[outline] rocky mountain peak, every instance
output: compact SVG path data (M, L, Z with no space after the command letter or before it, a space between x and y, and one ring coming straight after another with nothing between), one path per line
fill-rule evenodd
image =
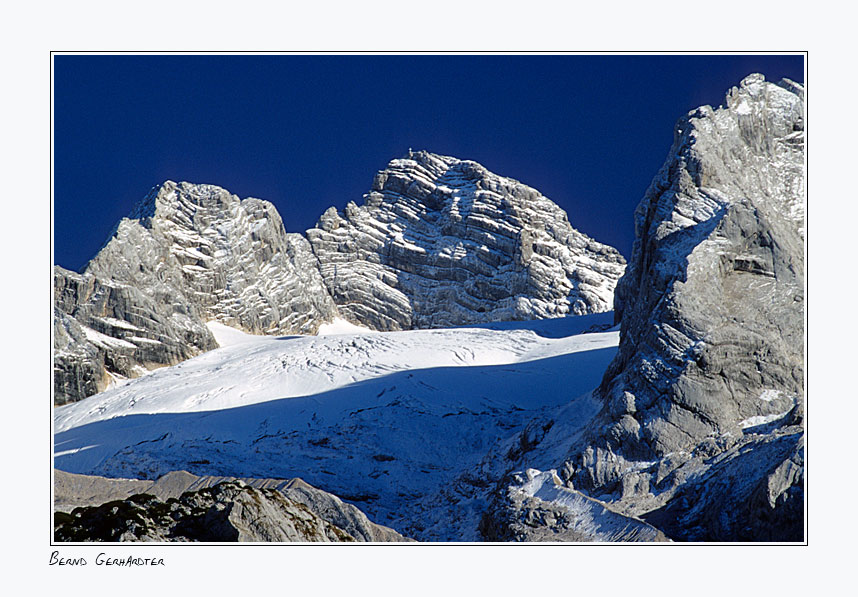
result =
M337 315L371 329L386 330L441 327L482 322L578 315L610 310L614 288L626 265L620 253L574 230L562 209L531 187L492 173L475 162L413 150L377 174L361 206L349 201L342 214L334 208L327 209L306 236L287 232L273 204L256 198L242 199L215 185L167 181L156 187L117 226L108 241L86 267L80 280L57 268L56 285L65 298L59 302L58 386L66 399L76 399L152 367L171 364L217 345L204 323L212 320L255 334L312 334ZM169 336L174 347L168 354L158 348ZM145 362L137 344L147 343ZM124 297L121 306L113 303L120 294Z
M805 202L803 85L785 80L773 85L755 73L726 93L726 105L694 109L675 124L673 144L664 163L634 213L636 237L627 270L615 289L615 318L621 325L619 348L594 395L602 409L581 431L568 432L581 422L573 405L548 420L535 420L542 432L534 437L522 432L519 442L529 447L529 454L509 453L515 467L526 468L533 462L558 467L558 486L602 501L618 514L642 519L675 540L710 541L800 541L804 535L804 232ZM531 505L520 500L521 487L501 482L484 526L496 534L520 532L522 518L550 503L570 504L573 495L546 496ZM538 536L563 534L568 529L556 519L535 525L526 532Z
M724 452L735 455L758 446L780 446L759 448L772 459L759 458L740 491L752 491L748 484L760 483L786 459L804 461L801 424L804 395L804 110L802 86L791 82L767 83L761 75L750 75L728 93L726 108L701 107L679 121L669 156L635 212L636 239L627 271L617 288L615 314L621 322L619 353L607 370L599 391L605 405L599 423L592 428L588 446L566 464L569 481L595 492L615 492L631 503L652 492L663 499L693 471L699 472L705 459ZM793 478L778 491L792 491Z
M153 218L165 220L181 220L192 216L199 210L201 214L229 210L242 200L220 187L209 184L197 184L183 181L178 183L167 179L162 183L153 187L147 195L134 207L129 215L129 219L147 221Z
M533 188L495 174L474 162L422 151L409 151L404 158L394 159L375 178L362 206L350 202L342 214L330 208L307 235L322 266L322 277L345 319L377 329L390 330L458 325L489 321L553 317L610 310L614 286L624 270L625 261L615 249L601 244L572 228L564 211Z
M277 210L271 203L252 198L242 200L218 186L168 181L152 189L128 217L121 220L105 245L78 276L59 268L55 269L55 292L60 332L55 341L55 387L58 403L79 399L155 367L174 364L218 345L204 323L213 320L253 333L281 334L312 333L336 316L336 308L322 285L315 256L303 235L286 233Z

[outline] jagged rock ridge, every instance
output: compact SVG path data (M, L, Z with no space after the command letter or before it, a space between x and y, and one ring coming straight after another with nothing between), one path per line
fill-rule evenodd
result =
M306 239L298 233L286 233L279 215L271 203L253 198L242 200L217 186L167 182L156 188L118 226L106 244L79 275L57 267L55 271L55 403L77 400L107 388L113 378L135 377L148 369L176 363L218 346L204 322L213 320L253 333L275 334L314 333L319 325L336 317L336 307L322 284L316 260Z
M803 537L804 473L803 368L804 304L804 111L802 86L786 80L774 86L755 74L731 92L723 109L700 108L679 121L671 152L636 213L637 239L629 271L620 286L615 302L623 333L620 350L595 393L596 400L580 398L531 422L523 432L496 447L475 469L466 471L419 509L432 509L433 534L441 524L457 532L480 529L488 540L596 540L661 539L725 541L800 541ZM373 267L359 274L369 280L377 273L392 273L367 257ZM354 226L350 220L329 212L337 227L327 233ZM368 321L394 322L367 311ZM369 294L388 292L381 286L370 284ZM597 514L613 528L596 528ZM356 279L346 289L352 291L367 282ZM343 242L359 237L346 229ZM402 303L404 316L412 306ZM386 462L394 456L378 454Z
M57 515L59 522L54 530L57 541L94 541L115 542L138 541L271 542L346 542L356 540L345 531L321 518L301 503L292 501L276 490L252 488L240 481L225 482L163 502L149 494L138 494L121 501L109 502L100 506L80 508L65 516Z
M420 152L392 162L376 179L364 207L349 203L343 220L332 207L306 235L287 233L273 204L255 198L241 199L216 186L167 182L156 188L116 228L110 239L80 275L55 266L55 338L54 381L56 405L78 400L157 367L171 365L218 346L205 323L213 320L255 334L311 334L338 315L369 328L383 330L437 327L468 323L541 318L609 310L615 283L624 269L624 260L615 249L597 243L571 228L564 212L538 192L515 181L494 175L475 163Z
M635 213L636 239L628 269L616 289L615 316L622 326L619 350L596 393L604 407L581 439L571 440L548 432L544 444L567 445L564 463L553 462L565 484L609 502L616 511L654 522L674 539L722 541L749 540L803 540L804 425L804 88L791 80L770 84L760 75L750 75L728 93L726 106L716 110L704 105L677 122L673 147Z
M182 301L199 309L201 317L255 333L278 335L292 333L314 333L320 324L333 318L336 309L323 289L315 259L306 240L299 234L286 232L276 208L269 202L254 198L240 199L218 186L167 182L153 191L128 218L121 220L112 238L87 266L84 272L165 295L165 300Z
M530 186L493 174L477 163L421 151L409 152L405 158L391 161L386 169L378 173L362 207L350 202L342 215L331 207L306 234L320 263L322 276L343 318L380 330L446 327L488 321L522 320L610 311L614 286L624 270L625 261L615 249L597 242L572 228L564 211Z
M171 504L177 501L188 503L185 495L227 483L235 483L240 491L224 492L222 487L210 494L226 498L216 499L206 506L206 517L211 517L211 507L219 511L218 503L233 509L237 501L248 502L244 498L248 496L256 503L251 509L267 502L274 507L261 510L263 521L254 524L268 528L268 536L280 535L280 540L296 541L333 540L379 542L400 542L409 540L391 529L372 522L356 507L299 479L262 479L197 476L184 471L173 471L155 480L115 479L69 473L54 470L54 496L59 540L173 540L240 541L265 540L258 527L251 532L232 522L237 518L233 512L228 513L228 524L219 526L221 535L208 535L187 533L188 524L181 525L177 534L175 525L190 512L179 506L173 508ZM171 507L166 510L179 513L159 523L153 520L156 510L165 510L165 503ZM139 519L134 529L128 519L135 517L147 519L144 526ZM276 512L280 507L291 514L286 518ZM132 516L117 516L120 510L133 512ZM306 533L310 529L321 529L323 533ZM244 489L262 490L261 495ZM294 533L296 520L301 533ZM154 498L132 498L141 494Z

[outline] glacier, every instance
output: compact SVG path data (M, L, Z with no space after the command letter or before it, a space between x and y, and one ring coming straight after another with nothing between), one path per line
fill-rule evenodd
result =
M599 405L588 395L613 357L619 340L610 312L572 318L481 324L460 328L391 332L355 331L335 327L328 336L255 336L215 323L209 324L223 346L168 368L159 369L84 400L55 408L54 462L58 470L111 477L153 479L176 469L201 475L284 478L298 477L357 505L374 520L411 537L435 540L478 540L475 522L459 535L439 530L447 526L449 499L439 508L438 495L455 481L472 477L484 455L544 410L568 405L571 396L581 422L596 414Z

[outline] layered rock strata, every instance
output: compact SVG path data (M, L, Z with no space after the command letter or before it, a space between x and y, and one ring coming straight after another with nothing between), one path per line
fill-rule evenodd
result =
M279 214L271 203L254 198L240 199L217 186L168 182L151 192L129 217L122 220L110 240L87 266L85 273L142 289L165 302L182 303L195 307L204 319L215 320L251 333L276 335L315 332L320 324L332 319L337 311L321 284L316 260L302 235L286 232Z
M788 79L772 85L760 75L750 75L728 93L725 107L701 107L677 122L673 144L666 161L635 212L636 240L627 270L617 287L614 316L621 325L620 347L596 394L604 406L581 439L569 441L565 461L555 464L565 485L608 502L619 513L646 518L676 539L722 541L749 540L803 540L804 387L804 195L804 89Z
M319 325L336 317L336 307L322 284L317 261L303 235L286 233L277 211L271 203L251 198L242 200L217 186L167 182L153 190L118 226L109 240L80 275L58 267L54 271L55 314L54 359L55 404L64 404L96 393L125 378L135 377L154 367L171 365L219 346L204 323L213 320L253 333L276 334L315 333Z
M537 191L514 180L493 174L477 163L421 151L393 161L376 176L362 206L350 202L341 214L331 207L306 234L321 265L321 275L343 318L379 330L445 327L490 321L523 320L610 311L614 286L624 270L625 260L615 249L599 243L572 228L564 211Z
M54 267L54 404L62 404L78 400L106 389L118 380L138 376L153 368L174 364L218 346L196 307L172 297L172 291L164 289L148 292L131 285L97 277L91 274L77 274L59 267Z
M609 310L615 284L626 264L618 252L572 229L562 209L530 187L491 173L475 163L418 151L392 163L377 176L363 208L349 202L343 218L331 207L307 234L286 233L280 217L272 204L255 198L241 199L216 186L167 182L156 188L118 226L106 244L80 274L55 267L55 404L61 404L88 396L156 367L175 364L218 345L204 323L212 320L255 334L312 334L337 315L375 330L426 328L484 322L551 317Z

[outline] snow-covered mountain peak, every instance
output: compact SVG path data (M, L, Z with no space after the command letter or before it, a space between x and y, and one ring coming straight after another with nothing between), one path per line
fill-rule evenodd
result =
M626 541L634 540L797 541L804 537L804 88L799 84L751 75L728 93L724 107L695 109L677 122L671 151L635 212L636 240L628 269L619 254L572 228L561 208L532 188L466 160L413 150L377 173L363 202L327 210L305 236L286 234L273 205L256 199L241 200L217 186L167 182L153 190L81 275L55 268L55 378L65 398L100 393L54 410L55 467L69 471L151 479L181 468L206 476L285 479L299 476L358 505L376 519L421 540ZM616 320L610 310L616 283Z

